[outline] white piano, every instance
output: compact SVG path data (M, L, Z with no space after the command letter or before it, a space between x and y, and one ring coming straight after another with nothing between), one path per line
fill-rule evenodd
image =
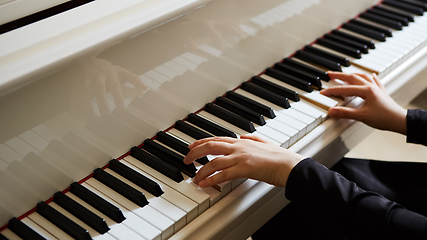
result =
M0 35L0 227L0 233L8 239L21 239L8 223L15 217L46 239L67 239L72 237L41 215L35 206L43 201L88 231L82 239L246 239L287 204L283 189L252 180L238 180L210 189L198 189L187 176L178 184L128 155L130 149L162 131L184 142L190 142L194 139L173 127L177 120L186 120L187 114L196 113L220 125L221 121L199 109L231 90L244 95L245 90L237 89L240 85L329 32L376 4L381 4L376 0L279 0L265 1L243 0L96 0L76 8ZM405 105L427 87L427 42L427 17L415 15L415 21L401 31L393 31L393 36L385 42L376 42L376 47L359 59L349 58L352 66L341 68L347 72L377 71L391 96L400 104ZM308 106L323 114L313 128L295 134L297 141L285 138L286 134L273 132L271 137L266 131L255 133L303 155L312 157L327 166L332 166L372 130L355 121L330 119L317 106ZM94 169L100 168L138 190L139 188L106 166L111 159L118 159L125 165L158 183L165 193L158 198L141 188L150 203L141 209L93 177ZM110 230L102 235L71 214L52 199L58 190L104 218ZM73 182L78 183L122 210L127 219L120 223L114 222L68 189ZM357 107L363 102L356 98L345 104ZM314 43L315 47L342 56L344 55ZM291 115L292 121L304 121ZM7 5L7 1L1 1L0 8ZM299 111L300 115L308 116L312 114ZM222 128L235 129L224 123ZM260 99L248 93L244 96ZM383 8L394 9L388 5Z

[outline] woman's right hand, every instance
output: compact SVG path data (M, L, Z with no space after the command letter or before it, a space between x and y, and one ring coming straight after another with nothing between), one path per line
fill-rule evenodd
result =
M349 84L347 85L337 86L328 88L321 91L321 93L327 96L357 96L363 98L365 101L364 105L360 108L353 108L342 106L330 108L328 114L334 118L346 118L360 121L372 127L382 130L387 130L401 133L406 135L406 118L407 110L399 105L388 95L376 74L371 76L362 74L350 74L338 72L327 72L331 79L339 79Z
M256 136L243 136L239 139L224 137L217 137L201 139L189 145L190 151L184 159L184 164L189 164L197 159L207 155L220 155L202 167L197 173L193 181L201 187L209 187L220 183L238 178L249 178L266 182L273 185L278 186L285 187L290 173L294 166L298 164L304 157L296 153L268 142ZM218 174L213 173L218 172Z

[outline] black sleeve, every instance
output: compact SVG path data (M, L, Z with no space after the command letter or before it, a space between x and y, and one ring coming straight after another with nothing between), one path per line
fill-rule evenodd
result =
M398 204L387 199L377 193L366 191L358 187L355 183L348 180L339 174L328 169L324 166L309 158L300 162L290 173L286 187L286 196L290 201L300 205L315 217L353 232L368 233L384 237L395 239L402 237L402 239L427 239L427 218L414 212L409 211Z
M409 109L407 115L407 142L409 143L413 143L422 144L426 146L427 146L427 111L423 110L415 109Z

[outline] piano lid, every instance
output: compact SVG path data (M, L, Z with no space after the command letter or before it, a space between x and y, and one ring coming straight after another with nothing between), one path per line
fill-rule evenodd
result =
M69 0L45 0L41 1L27 0L0 0L0 25L10 22L15 20L32 14L49 8L63 3Z
M27 84L42 74L50 73L56 71L59 66L70 61L86 55L91 55L119 42L132 37L205 5L213 0L102 0L98 0L26 26L4 34L0 35L0 87L0 95L5 91L10 91L17 88L22 84Z
M106 0L92 2L75 9L0 36L0 160L0 223L4 223L13 216L19 216L34 207L37 202L48 199L56 191L62 191L73 181L79 181L98 167L104 166L112 157L117 157L127 152L131 147L169 127L177 120L200 108L282 58L289 55L371 5L375 1L309 0L305 1L291 0L263 1L255 0L194 0L120 1ZM70 23L67 19L79 16L78 21ZM98 14L87 16L89 9ZM208 3L206 7L194 10Z

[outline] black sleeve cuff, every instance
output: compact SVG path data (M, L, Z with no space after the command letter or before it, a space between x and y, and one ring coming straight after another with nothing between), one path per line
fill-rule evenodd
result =
M335 222L339 219L338 225L349 226L357 226L366 229L374 229L383 230L387 228L389 220L390 213L392 209L402 207L397 204L376 193L364 190L360 188L353 182L348 180L338 173L330 170L321 164L310 158L306 158L296 165L289 175L285 191L285 196L291 201L301 206L305 209L313 216L328 222Z
M427 146L427 111L416 109L409 109L407 115L407 141L408 143L412 143L421 144Z

